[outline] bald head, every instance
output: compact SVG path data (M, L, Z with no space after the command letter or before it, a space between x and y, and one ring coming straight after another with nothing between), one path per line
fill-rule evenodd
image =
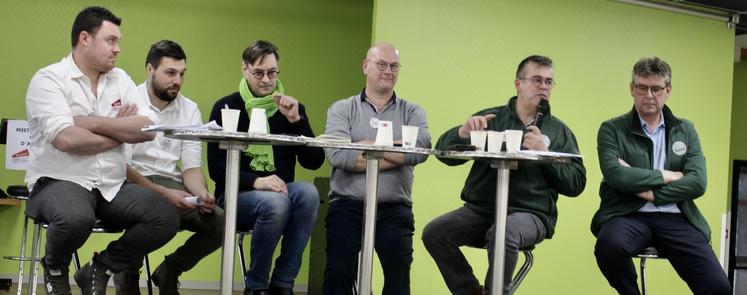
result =
M393 44L385 42L380 42L374 44L367 52L366 59L371 59L379 57L382 53L383 54L387 53L396 56L397 60L399 60L399 51L395 48Z

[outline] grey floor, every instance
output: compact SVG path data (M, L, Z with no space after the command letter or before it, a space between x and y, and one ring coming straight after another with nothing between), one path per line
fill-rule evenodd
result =
M179 291L181 295L192 295L215 294L220 294L219 290L208 290L186 289L180 289ZM14 283L11 287L10 291L0 290L0 294L16 294L17 290L17 284ZM45 294L42 284L37 287L37 294ZM73 285L72 292L73 295L77 295L81 294L79 289L74 287ZM107 289L107 294L115 294L115 289L111 287ZM141 288L141 294L147 295L147 288ZM24 284L23 289L23 294L26 294L27 290L27 285ZM238 294L239 295L243 294L243 291L234 291L233 294ZM158 294L157 288L154 288L154 294ZM303 295L307 293L294 293L299 295Z

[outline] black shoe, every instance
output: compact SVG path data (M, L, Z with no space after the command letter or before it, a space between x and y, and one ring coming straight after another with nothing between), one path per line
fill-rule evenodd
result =
M269 289L269 294L272 295L292 295L294 294L292 288L281 287L277 286L271 285Z
M268 295L270 294L268 289L251 289L245 288L244 291L244 295Z
M474 295L484 295L485 293L485 288L483 286L479 286L478 288L474 290L471 294Z
M181 273L182 272L169 268L165 263L161 263L156 269L153 274L151 278L153 282L159 289L159 295L179 295L178 289L180 285L178 279Z
M116 295L140 295L139 280L139 273L136 271L125 270L115 274L113 279L116 290Z
M83 295L102 295L106 293L106 288L110 277L113 273L104 266L96 262L94 258L90 262L85 265L75 273L74 278L76 282L81 289Z
M43 269L44 283L45 288L48 295L71 295L71 289L69 283L69 273L68 268L56 269L51 269L47 266L44 258L41 258L40 261Z

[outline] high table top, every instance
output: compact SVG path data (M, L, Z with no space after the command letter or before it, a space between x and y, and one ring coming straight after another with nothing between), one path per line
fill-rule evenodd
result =
M389 146L368 144L356 143L348 143L310 138L306 141L306 145L329 148L351 149L375 152L397 152L401 153L424 154L438 154L437 150L425 148L414 148L398 146Z
M476 151L439 151L437 157L468 160L472 159L479 160L522 160L548 162L569 162L571 158L582 158L582 156L577 154L545 151L522 150L516 153Z
M205 141L209 142L232 141L263 144L280 145L305 145L308 137L305 137L293 135L273 134L238 132L227 132L215 130L201 130L179 129L174 129L170 130L164 130L165 136L184 140Z
M496 153L483 151L446 151L424 148L413 148L398 146L391 146L344 142L293 135L238 132L226 132L217 130L173 129L166 128L158 131L163 131L167 137L189 140L213 142L230 141L276 145L304 145L328 148L350 149L377 152L392 152L435 155L439 157L468 160L472 159L481 160L522 160L552 162L568 162L572 158L582 158L577 154L543 151L523 150L516 153L500 152Z

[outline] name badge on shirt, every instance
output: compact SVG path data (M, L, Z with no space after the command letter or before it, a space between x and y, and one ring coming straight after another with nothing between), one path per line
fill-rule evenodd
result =
M369 123L371 127L376 129L380 127L380 120L377 118L371 118L369 122Z
M161 138L160 144L162 148L162 149L167 150L172 146L173 140L169 138L165 137Z
M681 156L685 154L687 150L687 147L685 143L681 141L677 141L672 144L672 150L676 155Z
M121 99L118 99L112 103L111 106L112 110L115 112L119 112L122 106L122 102Z

